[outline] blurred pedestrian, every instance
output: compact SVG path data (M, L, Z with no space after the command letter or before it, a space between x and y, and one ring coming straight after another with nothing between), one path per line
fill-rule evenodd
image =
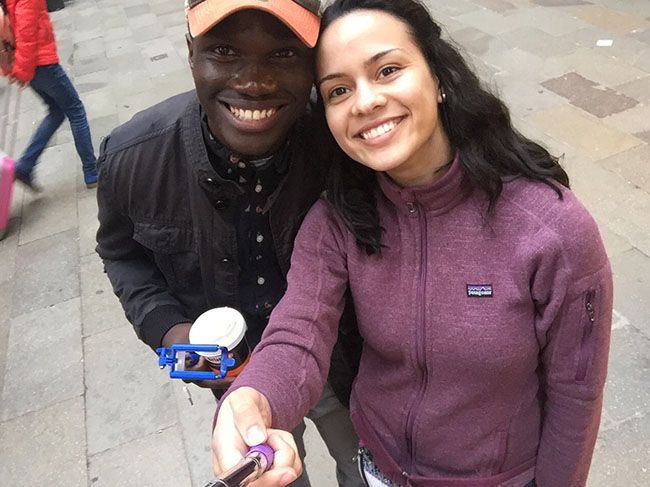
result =
M55 132L63 122L66 116L69 119L77 152L81 158L85 184L90 189L97 185L96 157L93 149L89 126L84 106L76 90L59 62L53 28L48 14L45 0L1 0L9 15L15 38L14 62L11 70L2 72L12 82L24 87L29 86L47 105L49 112L41 122L21 157L17 160L16 179L35 192L41 191L40 186L35 183L33 171L41 154Z

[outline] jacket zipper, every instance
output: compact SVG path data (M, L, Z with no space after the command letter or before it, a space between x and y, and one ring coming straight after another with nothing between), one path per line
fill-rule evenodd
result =
M428 371L426 366L425 321L425 309L426 279L428 259L427 250L427 232L426 219L423 211L412 203L409 207L409 211L419 211L418 215L418 219L420 227L421 243L420 252L420 272L418 285L417 300L418 314L416 322L416 360L421 372L422 376L417 393L409 406L406 423L406 435L408 455L406 467L408 472L413 471L413 466L415 462L414 439L414 428L416 416L416 409L421 403L428 380ZM408 478L408 473L402 472L403 477Z
M587 317L587 321L583 329L583 333L579 353L579 361L575 379L578 381L582 381L586 378L587 366L589 361L589 357L591 353L590 338L595 325L595 308L593 302L595 295L595 290L589 290L586 295L585 302L585 308Z

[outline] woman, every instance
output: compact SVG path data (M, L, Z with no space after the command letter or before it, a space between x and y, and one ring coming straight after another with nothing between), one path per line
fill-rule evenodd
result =
M329 192L310 210L296 241L287 290L250 364L220 408L213 440L216 471L233 464L248 445L267 439L278 451L275 466L258 485L286 485L300 470L290 437L281 430L290 430L317 399L328 371L328 362L346 287L350 286L365 343L351 402L352 419L362 444L361 469L370 485L461 486L585 486L599 422L608 351L612 300L611 271L596 225L568 188L568 176L546 150L514 130L504 104L482 88L457 51L440 37L440 30L422 5L411 0L338 0L324 13L318 49L318 88L330 131L347 156L334 159Z

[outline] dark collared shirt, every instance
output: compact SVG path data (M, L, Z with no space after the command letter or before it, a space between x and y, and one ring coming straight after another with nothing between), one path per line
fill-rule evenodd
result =
M286 172L288 151L286 146L277 153L267 158L256 160L246 160L235 155L213 137L207 123L207 117L203 113L202 120L202 131L211 164L220 177L236 182L244 192L237 202L237 208L234 214L234 224L237 234L241 311L245 318L248 326L247 339L251 348L259 342L263 330L267 324L271 312L286 290L286 281L279 266L275 250L268 215L270 205L269 197L277 188Z

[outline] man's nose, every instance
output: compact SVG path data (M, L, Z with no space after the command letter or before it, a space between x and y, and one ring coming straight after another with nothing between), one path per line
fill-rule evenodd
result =
M357 84L353 109L353 114L365 114L385 105L386 101L385 95L373 85L369 83L364 82Z
M272 70L265 67L259 63L248 63L235 73L232 80L232 86L239 92L251 96L260 96L272 93L277 90L277 80Z

